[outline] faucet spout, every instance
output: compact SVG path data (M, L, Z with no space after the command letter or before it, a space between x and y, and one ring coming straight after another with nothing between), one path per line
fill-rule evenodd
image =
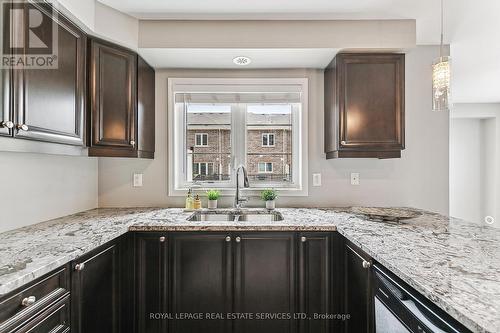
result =
M247 201L247 199L246 198L242 198L240 192L240 171L244 172L243 173L243 179L244 177L243 186L245 188L249 188L250 186L248 175L246 168L242 165L241 165L237 168L236 175L236 186L235 201L234 205L237 209L241 208L242 203Z

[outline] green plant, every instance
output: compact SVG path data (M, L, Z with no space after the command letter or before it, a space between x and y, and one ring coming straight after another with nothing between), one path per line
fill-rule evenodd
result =
M261 197L263 201L271 201L276 199L277 197L277 193L275 190L271 189L267 189L261 192Z
M209 200L218 200L220 196L220 192L217 190L212 190L214 189L207 191L207 196Z

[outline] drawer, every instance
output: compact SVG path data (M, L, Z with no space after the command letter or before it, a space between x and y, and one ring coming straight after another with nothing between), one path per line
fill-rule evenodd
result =
M14 331L14 333L64 333L69 332L70 328L69 321L70 316L69 299L69 294L67 296L41 313L34 319L19 329Z
M64 267L48 274L32 283L26 287L16 290L0 300L0 333L9 332L14 328L19 326L38 315L41 312L69 294L69 273L68 268Z

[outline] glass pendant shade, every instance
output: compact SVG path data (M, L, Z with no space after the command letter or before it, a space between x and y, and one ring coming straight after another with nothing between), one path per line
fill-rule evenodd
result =
M446 56L438 58L434 63L432 67L433 71L432 75L433 95L433 103L432 107L433 111L449 111L451 106L451 58Z

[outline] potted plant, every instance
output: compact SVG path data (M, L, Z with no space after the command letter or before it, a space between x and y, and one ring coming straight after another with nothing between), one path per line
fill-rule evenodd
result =
M212 190L214 189L207 191L208 203L208 209L216 209L217 207L217 203L220 196L220 192L217 190Z
M271 189L267 189L263 191L262 190L261 196L262 200L266 202L266 208L270 210L276 209L275 208L275 199L277 198L277 194L275 190Z

